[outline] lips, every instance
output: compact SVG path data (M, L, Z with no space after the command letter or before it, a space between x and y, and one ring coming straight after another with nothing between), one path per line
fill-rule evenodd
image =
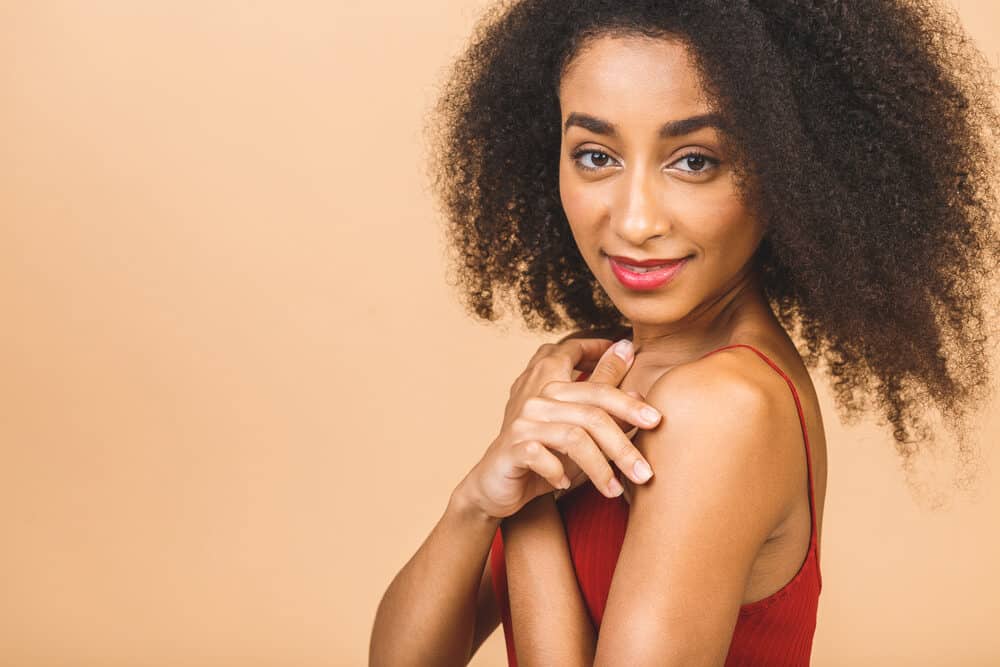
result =
M665 262L661 264L639 265L634 265L622 262L618 264L634 272L641 273L646 273L672 264L675 262Z
M675 258L657 258L641 260L631 258L624 256L608 256L613 259L621 265L625 265L630 268L635 267L657 267L681 261L687 257Z
M631 267L613 256L609 256L609 261L614 274L621 284L630 289L643 291L655 289L670 282L681 270L687 263L688 257L677 260L666 260L665 265L663 259L646 260L641 263L654 265L640 269ZM657 262L661 263L660 268L654 268Z

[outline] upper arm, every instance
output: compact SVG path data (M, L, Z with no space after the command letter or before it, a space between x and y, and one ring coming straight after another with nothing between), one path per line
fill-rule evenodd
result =
M782 394L773 379L741 369L733 355L715 355L667 373L653 386L645 400L660 410L664 417L656 428L638 431L634 441L655 472L646 484L634 485L625 537L612 581L599 636L595 665L721 665L725 662L754 558L772 531L787 514L797 491L793 453L798 453L787 429L787 386Z

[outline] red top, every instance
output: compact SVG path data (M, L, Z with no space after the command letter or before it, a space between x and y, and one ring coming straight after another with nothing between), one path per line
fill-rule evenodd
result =
M805 444L811 524L810 546L799 571L780 589L767 597L741 606L725 665L726 667L764 665L808 666L810 657L822 581L818 557L811 460L807 431L799 397L792 380L764 353L749 345L734 343L702 355L738 346L752 349L786 380L796 403ZM612 577L624 538L630 507L623 495L607 499L589 481L562 497L559 502L575 572L588 611L596 629L600 627ZM500 609L506 644L509 667L517 667L513 637L501 530L497 528L490 554L494 590ZM590 374L584 373L577 380L584 380Z

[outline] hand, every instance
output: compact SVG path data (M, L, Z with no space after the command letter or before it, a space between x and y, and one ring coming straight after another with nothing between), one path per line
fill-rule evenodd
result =
M608 458L635 483L644 483L648 478L637 474L634 465L639 461L648 464L624 432L634 427L654 428L661 418L651 406L617 388L634 358L629 340L625 360L616 354L609 340L596 338L571 338L556 344L542 344L512 387L500 433L461 484L475 504L489 516L496 518L510 516L536 497L557 488L568 489L574 476L580 481L588 478L609 498L624 492ZM586 382L573 381L572 370L591 370L591 375ZM644 418L640 411L648 406L656 415L651 421Z
M616 386L620 384L627 370L634 359L634 355L630 352L628 360L617 366L621 368L620 372L614 372L617 365L604 364L600 367L605 370L612 369L605 377L601 377L601 372L593 373L588 377L587 381L599 382ZM553 493L553 500L557 500L562 496L567 494L574 489L590 480L586 472L571 463L570 465L577 470L576 474L569 475L571 480L569 487L556 489ZM627 502L631 503L632 495L632 483L630 479L621 474L620 469L614 469L614 473L624 488L623 495ZM641 401L643 397L639 392L630 390L625 393ZM631 441L638 429L628 425L630 430L625 434Z

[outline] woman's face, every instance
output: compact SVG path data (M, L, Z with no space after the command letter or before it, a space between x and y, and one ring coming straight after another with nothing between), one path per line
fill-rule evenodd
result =
M750 270L750 262L763 231L737 196L733 173L719 141L721 129L694 121L675 124L711 113L696 72L680 42L630 37L595 37L568 66L559 89L563 133L560 160L560 197L576 242L586 263L618 308L632 324L674 323L697 315L702 304L708 304L737 287ZM622 256L635 260L687 258L666 282L657 281L658 271L640 277L628 271L621 279L608 256Z

